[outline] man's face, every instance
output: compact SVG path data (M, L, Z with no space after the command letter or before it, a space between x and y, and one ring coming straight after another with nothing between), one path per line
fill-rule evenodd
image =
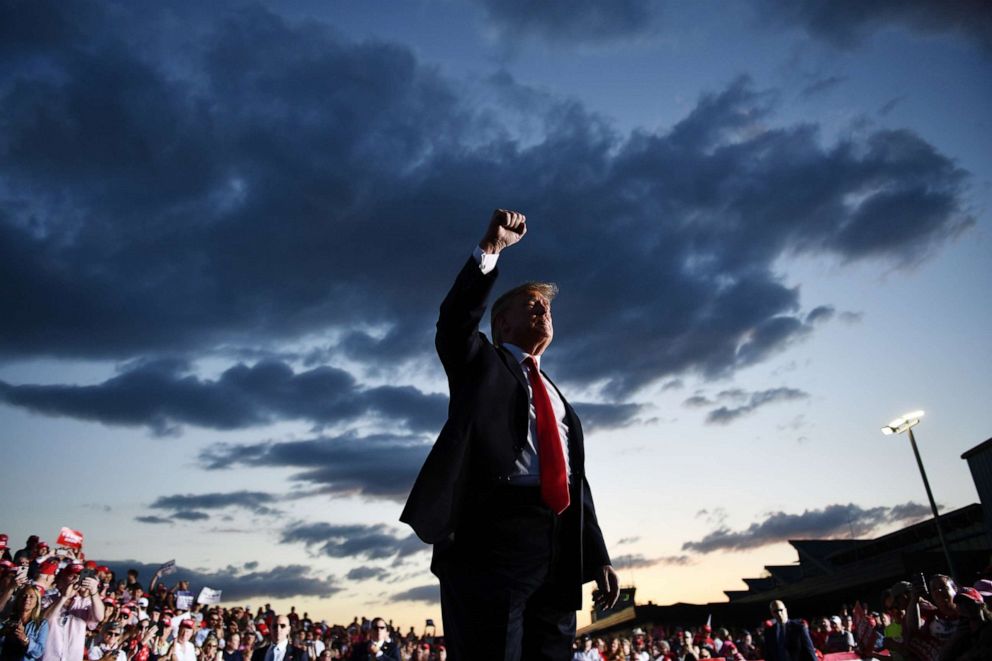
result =
M842 623L838 620L831 620L830 625L830 630L835 633L842 631Z
M276 627L276 639L281 642L287 640L289 636L289 620L287 616L283 615L277 618Z
M787 620L788 616L786 608L783 602L779 601L773 601L769 607L771 616L778 622L783 623Z
M380 619L375 619L371 624L373 640L380 641L384 641L388 636L388 630L385 621Z
M498 323L503 341L514 344L531 353L540 356L553 339L553 327L550 302L542 295L535 291L521 293L512 299L501 313Z

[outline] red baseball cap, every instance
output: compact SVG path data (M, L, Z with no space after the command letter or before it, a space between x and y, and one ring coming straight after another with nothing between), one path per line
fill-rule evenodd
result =
M43 575L54 576L58 570L60 562L57 558L49 558L42 563L40 567L39 573Z
M94 560L90 560L85 562L85 567L88 569L97 569L97 564Z
M980 593L975 589L971 587L960 588L954 600L957 601L960 597L966 598L978 604L984 604L984 601Z
M64 567L62 571L63 571L75 574L81 573L83 569L83 565L80 563L70 563Z
M194 629L194 624L191 618L185 618L179 623L179 628L187 628Z

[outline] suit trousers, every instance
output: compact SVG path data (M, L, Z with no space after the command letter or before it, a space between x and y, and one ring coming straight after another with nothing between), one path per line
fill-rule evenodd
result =
M445 637L450 661L564 661L570 659L576 624L575 610L563 604L556 586L556 570L561 550L561 520L542 503L538 487L507 487L499 489L482 503L472 507L470 514L456 532L454 541L435 564L441 587L441 602Z

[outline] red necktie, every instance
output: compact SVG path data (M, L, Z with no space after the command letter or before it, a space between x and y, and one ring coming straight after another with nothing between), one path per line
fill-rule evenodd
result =
M570 500L564 455L556 417L545 385L533 357L529 356L524 359L528 369L536 417L537 437L537 447L539 459L541 494L543 500L555 514L560 514L569 506Z

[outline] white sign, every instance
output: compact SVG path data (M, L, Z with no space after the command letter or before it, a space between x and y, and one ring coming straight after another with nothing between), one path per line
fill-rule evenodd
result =
M194 595L187 591L178 591L175 593L176 601L176 608L180 611L185 611L189 610L193 603Z
M222 590L215 590L208 587L203 587L200 592L196 602L207 605L215 605L221 602Z

